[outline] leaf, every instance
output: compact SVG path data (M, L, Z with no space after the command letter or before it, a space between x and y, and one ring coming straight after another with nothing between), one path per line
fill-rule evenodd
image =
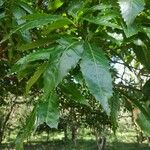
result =
M87 105L89 104L87 103L85 97L83 96L78 88L78 86L73 83L69 83L61 85L61 92L62 90L64 94L72 100L76 101L76 102Z
M36 68L40 65L37 64L29 64L27 65L17 73L17 77L20 82L21 80L29 75L32 75L35 69Z
M111 14L112 15L105 16L91 17L90 16L82 18L87 21L95 24L100 25L106 26L114 28L121 29L121 27L115 23L114 23L109 20L113 20L111 19L113 18L117 15Z
M144 10L145 3L144 0L118 0L118 1L120 8L122 16L127 25L128 26L132 24L137 16L140 15L138 14Z
M24 149L23 146L23 142L30 134L31 136L31 132L32 132L34 128L36 115L36 111L37 107L35 106L29 117L27 118L26 123L22 130L18 133L15 143L16 147L16 150L23 150Z
M4 42L10 38L10 36L18 31L23 31L35 28L35 27L39 27L40 28L49 23L53 23L58 20L61 19L63 19L63 17L58 15L42 14L31 14L33 15L29 15L23 18L26 19L26 22L16 27L15 29L11 30L9 34L4 37L2 41L0 41L0 44Z
M150 40L150 27L146 27L142 26L143 33L144 31L145 33L149 38Z
M37 40L32 42L33 43L22 44L17 46L17 50L21 51L25 51L37 48L42 47L48 44L50 44L54 42L52 39L48 38L41 38Z
M139 126L144 133L148 136L150 136L150 119L148 119L142 114L144 113L140 113L137 118L136 121Z
M26 93L27 95L33 85L39 78L43 73L45 71L47 64L48 63L46 63L42 64L41 66L39 66L37 70L34 74L28 81L26 87Z
M67 39L63 38L58 41L62 48L64 48L64 51L61 57L59 62L58 75L59 76L58 79L61 80L62 80L62 77L66 76L69 71L74 68L75 68L81 57L83 52L83 43L79 41L71 41Z
M69 19L65 18L61 19L60 19L49 25L48 26L45 30L43 34L47 34L56 29L63 28L64 26L72 24L72 23Z
M82 73L86 83L91 93L92 93L96 100L100 101L101 104L105 111L106 111L109 115L110 111L108 103L108 99L112 96L112 82L111 75L109 71L109 67L107 59L104 55L104 53L95 45L94 44L92 45L89 43L85 43L85 52L82 58L81 65L80 63Z
M53 128L57 128L60 115L58 106L59 106L58 98L55 93L55 91L52 91L48 93L50 94L45 96L47 97L43 97L43 102L39 103L37 110L36 126L37 126L45 122L49 127Z
M36 11L35 10L35 8L34 10L31 6L24 2L20 1L18 2L17 2L20 6L22 8L28 13L31 14Z
M39 49L38 51L31 53L28 55L22 58L18 61L16 63L12 68L11 71L11 73L16 72L18 72L26 67L26 64L39 60L48 60L50 55L50 53L58 52L56 51L60 49L55 50L57 49L53 48L49 48L47 49Z
M142 89L143 92L145 96L150 97L150 78L144 85Z
M38 108L37 122L36 124L38 125L44 122L45 122L51 127L56 128L58 124L59 115L58 104L58 99L55 94L55 89L56 87L68 73L70 70L76 66L80 58L83 51L82 43L77 41L73 41L69 39L65 39L63 38L58 41L61 44L59 48L63 49L62 55L61 53L59 53L55 55L52 54L50 57L49 63L47 68L43 76L44 80L44 93L43 98L44 102L40 103L39 107Z
M110 112L113 127L113 131L115 132L117 128L118 124L117 121L118 113L120 109L120 100L118 94L115 93L111 99L110 100L110 104L111 114Z
M4 4L5 0L0 0L0 7Z
M81 57L83 50L83 46L82 42L76 41L73 40L73 41L66 38L62 38L59 40L58 41L60 45L59 48L63 51L61 55L56 56L55 55L53 60L53 58L49 59L51 60L50 64L47 69L44 75L45 76L47 77L47 81L51 86L48 87L49 91L54 90L54 89L62 80L69 72L71 69L75 68Z
M72 17L77 19L78 20L79 16L80 18L81 12L82 10L84 6L83 7L84 3L83 1L73 1L70 5L69 9L68 10L68 14L72 16Z
M62 6L64 2L63 2L60 0L54 0L52 3L50 0L49 4L50 2L49 7L49 9L52 10L56 10Z
M12 12L17 24L18 25L22 24L26 22L24 19L22 19L25 15L26 17L26 11L17 5L13 5ZM29 42L30 40L31 42L31 36L29 31L20 31L21 34L25 41Z
M139 108L142 113L146 118L147 119L149 120L150 119L150 115L146 109L145 110L145 106L144 108L142 104L141 106L141 102L140 104L139 99L129 96L127 92L125 92L122 90L118 88L117 91L118 91L128 99L126 100L131 100L129 101L133 103L131 104L133 104L138 108Z
M103 10L103 11L107 9L111 10L110 9L113 7L110 5L106 5L101 3L101 4L96 5L91 7L91 8L88 9L88 11L95 11L99 10L99 11Z
M3 12L1 13L0 14L0 20L4 18L5 18L5 13Z
M22 19L24 16L26 16L26 12L20 7L17 5L13 5L12 11L13 17L15 17L17 24L19 25L26 22L24 21L26 20Z
M149 64L150 60L150 52L149 48L150 48L148 44L149 43L145 44L139 37L139 39L134 41L133 49L134 48L133 50L135 53L139 61L146 67L149 72L150 70L150 62Z
M133 25L130 25L126 27L124 25L123 29L126 36L128 38L138 33L140 30L135 24L131 24Z

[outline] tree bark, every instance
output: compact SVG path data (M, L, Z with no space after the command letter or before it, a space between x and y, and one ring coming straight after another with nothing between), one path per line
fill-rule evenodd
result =
M77 143L77 128L74 126L72 126L72 141L75 147L76 147Z
M104 150L106 145L106 138L105 137L100 135L100 133L99 133L95 131L94 131L97 145L98 149L99 150Z
M64 141L66 142L68 139L67 126L67 124L64 128Z
M8 121L12 112L15 105L15 103L13 104L12 105L9 112L8 113L4 119L4 121L2 121L3 119L3 117L0 121L1 121L0 128L0 143L2 143L4 136L5 129ZM15 99L16 101L16 98Z

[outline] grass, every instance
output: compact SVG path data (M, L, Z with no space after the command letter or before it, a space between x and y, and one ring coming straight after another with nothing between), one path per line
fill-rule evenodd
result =
M63 134L62 132L58 132L52 133L48 136L50 137L49 141L46 141L47 137L47 133L43 133L39 135L34 135L30 137L29 142L25 141L25 145L24 146L25 150L97 150L97 147L96 142L94 137L88 129L81 129L83 130L79 131L77 143L76 147L73 145L71 140L69 140L66 142L63 141ZM105 150L150 150L150 148L146 142L142 144L138 144L136 141L136 133L134 129L132 128L124 128L124 126L121 128L119 128L118 132L117 132L115 137L113 133L109 133L107 136L107 144ZM0 150L14 150L14 135L13 135L9 137L8 137L2 145L0 145ZM69 133L69 139L71 139L71 133Z
M29 143L24 145L25 150L97 150L96 142L93 140L79 140L77 141L77 145L75 148L70 140L66 143L65 143L61 140L54 140L56 141L42 142L33 142L29 144ZM149 150L149 148L147 144L141 144L131 143L113 142L114 143L110 143L106 146L106 150ZM14 150L14 146L15 145L11 144L10 145L6 143L6 144L1 145L0 150Z

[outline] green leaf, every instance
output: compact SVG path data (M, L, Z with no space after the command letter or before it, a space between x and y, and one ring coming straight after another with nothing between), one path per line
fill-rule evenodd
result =
M101 10L105 11L107 8L109 10L113 7L110 5L106 5L101 3L101 4L96 5L91 7L91 8L88 9L88 11L98 11L96 10L103 11Z
M124 92L124 91L118 88L117 91L118 91L128 99L125 100L130 100L130 102L132 102L135 106L139 108L142 113L146 118L147 119L149 120L150 119L150 115L147 110L147 108L146 110L144 106L143 108L143 104L142 106L139 100L139 99L132 97L131 98L128 94L128 92Z
M59 61L58 75L58 79L61 80L62 80L62 77L66 76L69 71L74 68L75 68L81 57L83 52L83 43L79 41L70 41L70 39L64 38L60 38L62 39L58 40L59 43L64 50L64 51Z
M150 78L144 85L142 89L143 92L145 96L150 97Z
M24 19L22 19L25 15L26 17L26 11L19 6L17 5L13 5L12 12L17 24L18 25L22 24L26 22ZM25 41L31 41L31 36L29 31L20 31L21 34Z
M5 0L0 0L0 7L4 4Z
M4 18L5 18L5 13L3 12L1 13L0 14L0 20Z
M61 18L63 19L60 19L49 25L48 26L43 33L43 34L47 34L53 31L53 30L65 27L67 25L68 25L72 24L71 20L70 20L66 18Z
M17 77L20 82L23 78L24 78L30 75L32 75L35 69L36 68L40 65L38 64L29 64L27 65L17 73Z
M120 100L118 94L115 93L111 99L110 100L110 107L111 111L110 116L111 114L111 119L113 127L113 131L115 132L118 126L117 120L119 109L120 111Z
M31 14L36 11L35 10L35 8L34 10L31 6L24 2L20 1L18 2L17 2L20 6L22 8L28 13Z
M42 28L43 26L48 24L49 23L53 23L58 20L61 19L65 18L63 17L58 15L42 14L31 14L33 15L29 15L23 18L26 19L26 22L18 26L14 29L11 31L10 32L8 35L6 35L0 43L0 44L9 39L11 35L17 32L18 31L23 31L35 28L36 27Z
M58 98L56 98L55 91L56 86L57 86L68 73L70 70L76 66L81 57L82 51L83 53L83 48L82 43L77 41L73 41L69 39L65 39L63 38L58 41L61 44L59 48L63 49L63 53L58 54L50 56L49 64L43 76L44 80L44 91L43 100L46 100L40 104L38 108L37 125L41 124L41 123L45 122L51 127L56 128L58 124L59 115L58 104Z
M150 119L148 119L142 114L144 113L140 113L137 118L136 121L139 126L144 133L148 136L150 136Z
M39 60L48 60L51 53L58 52L56 51L60 49L56 49L55 51L55 48L50 48L46 49L41 49L35 52L31 53L28 55L22 58L18 61L16 63L12 68L11 70L12 74L14 72L18 72L26 67L26 64Z
M36 115L36 111L37 107L35 106L29 117L27 118L26 123L22 130L18 133L15 143L16 147L16 150L23 150L24 148L23 147L23 143L26 138L30 135L31 135L32 132L34 128Z
M70 5L69 9L68 10L68 14L72 16L72 17L77 19L78 20L83 10L84 5L83 7L84 3L83 1L73 1Z
M138 14L144 10L145 3L144 0L118 0L118 1L120 8L122 16L127 25L127 26L132 24L137 16L140 15Z
M143 32L145 32L145 33L149 38L150 40L150 27L146 27L142 26L141 29L142 27Z
M49 5L49 9L52 10L56 10L62 6L64 2L63 2L60 0L54 0L52 3L50 0Z
M34 74L28 81L26 87L26 94L28 94L28 93L35 82L38 80L45 70L47 65L47 63L45 63L43 64L37 68L36 72Z
M100 101L101 104L105 111L106 111L109 115L110 111L108 103L108 99L112 96L112 82L111 75L109 71L109 65L107 59L104 55L104 54L96 45L92 45L89 43L85 43L85 52L80 65L81 66L81 70L86 83L90 91L96 99L96 100Z
M66 96L70 98L70 99L82 104L88 105L88 103L87 103L85 98L81 93L78 87L78 86L73 83L69 83L61 85L61 90Z
M131 24L133 25L130 25L126 27L124 25L123 29L126 36L128 38L138 33L140 30L135 24Z
M114 23L109 20L113 20L111 19L117 16L114 14L109 15L107 16L108 15L103 16L93 17L87 16L89 17L84 17L83 19L89 22L99 25L106 26L118 29L121 29L121 27L115 23Z
M21 51L25 51L37 48L45 46L45 45L50 44L54 42L52 39L48 37L49 38L41 38L37 40L32 42L33 43L22 44L17 46L17 50Z
M47 77L47 81L51 86L48 87L49 91L53 90L62 80L69 72L71 69L75 68L81 57L83 50L83 46L82 42L71 40L66 38L62 38L59 40L58 41L60 45L59 48L63 51L61 55L55 56L54 55L54 59L52 58L50 58L50 64L47 69L44 75L45 76Z
M134 41L135 46L134 44L133 47L134 49L133 50L135 53L140 62L146 67L149 72L150 70L150 62L149 64L150 60L150 52L149 48L150 48L148 44L145 44L139 37L139 39Z
M25 20L21 18L24 18L22 17L26 16L26 11L25 11L20 7L17 5L13 5L12 11L13 15L15 18L18 25L23 24L21 23L25 23Z
M57 128L60 115L58 106L59 106L58 98L55 94L55 91L51 91L50 93L49 91L49 95L45 95L47 96L43 98L43 102L39 103L37 110L36 126L37 126L45 122L49 127L53 128Z

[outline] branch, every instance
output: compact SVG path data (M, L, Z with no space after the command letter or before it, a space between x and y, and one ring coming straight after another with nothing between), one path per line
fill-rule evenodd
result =
M142 90L136 88L131 86L120 84L116 84L117 87L119 87L132 90L139 92L141 92L142 94Z
M138 107L148 120L150 120L150 115L149 114L142 105L137 99L135 99L127 94L127 93L120 89L117 89L118 91L128 99L136 106Z

